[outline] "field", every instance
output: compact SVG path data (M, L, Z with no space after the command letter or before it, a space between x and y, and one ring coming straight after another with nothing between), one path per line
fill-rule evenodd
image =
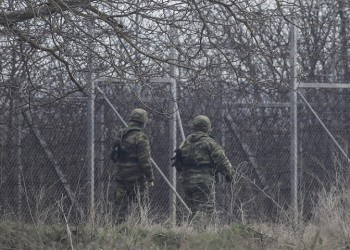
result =
M315 208L315 217L308 222L267 224L263 223L252 223L244 225L238 223L224 226L213 225L204 229L196 230L187 224L174 226L166 223L162 224L137 222L130 217L126 223L119 225L97 225L93 223L74 225L67 223L50 224L43 222L28 223L28 224L12 222L4 220L0 222L0 249L203 249L336 249L350 249L349 224L349 196L347 192L341 194L335 190L320 195L319 202Z

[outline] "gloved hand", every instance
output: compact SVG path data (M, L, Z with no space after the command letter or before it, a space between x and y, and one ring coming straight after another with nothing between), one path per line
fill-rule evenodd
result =
M148 186L151 187L155 186L154 185L154 182L152 181L153 182L148 182Z

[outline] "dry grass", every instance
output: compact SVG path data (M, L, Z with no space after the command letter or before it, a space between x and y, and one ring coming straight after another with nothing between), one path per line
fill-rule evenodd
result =
M48 223L48 220L37 220L33 223L26 224L13 222L6 220L0 222L0 249L297 249L350 249L350 192L343 188L334 189L320 193L314 206L313 217L308 223L300 221L298 224L286 223L275 224L259 223L247 225L233 224L225 226L219 226L215 223L199 231L194 229L189 222L174 226L170 223L157 223L157 218L151 216L148 210L142 210L141 217L134 212L131 213L124 224L114 226L110 208L97 214L93 228L89 223L78 225L70 224L63 210L62 204L58 201L56 214L61 214L59 223Z
M253 225L253 228L262 233L270 236L278 241L279 245L278 249L286 249L282 246L288 246L292 249L333 249L350 249L350 237L349 233L350 227L350 192L343 189L332 189L328 192L324 191L319 194L317 198L317 202L314 205L313 217L310 221L306 222L301 221L297 224L257 224Z

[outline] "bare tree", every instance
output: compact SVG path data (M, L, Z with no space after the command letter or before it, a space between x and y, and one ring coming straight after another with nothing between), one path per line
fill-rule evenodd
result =
M166 146L167 121L170 110L168 105L172 97L164 87L149 80L158 77L175 77L178 84L178 101L186 132L193 116L204 112L213 118L213 125L222 129L215 130L213 136L224 138L228 156L238 164L243 161L251 180L262 180L264 191L279 189L270 196L283 204L288 198L288 114L289 42L289 25L296 25L300 33L298 45L299 76L301 81L348 80L348 21L349 4L344 1L309 0L286 1L243 0L239 1L215 0L144 1L136 0L46 0L37 1L11 0L0 2L0 45L2 55L0 59L0 144L0 171L8 173L0 176L0 185L9 186L17 180L7 170L15 164L16 141L14 137L18 129L18 114L29 112L31 123L21 123L24 165L25 181L35 189L39 186L47 184L47 176L54 175L55 168L47 168L55 158L63 173L71 173L66 177L79 202L84 199L85 185L84 158L86 106L83 101L91 86L86 73L93 73L93 80L104 77L114 78L107 88L111 99L120 109L124 116L132 106L143 105L150 111L150 119L157 122L157 127L149 128L156 155L160 161L166 161L162 152ZM317 138L319 131L312 132L316 123L301 107L300 126L306 136L302 141L306 160L306 150L313 157L318 154L317 150L310 150L314 144L324 147ZM109 146L115 121L108 111L103 119L103 145ZM239 194L239 199L249 211L255 211L250 202L254 192L249 189L249 183L245 183ZM50 161L38 144L33 128L41 131L40 135L54 156ZM316 99L320 91L311 91L309 96L316 96L311 101L320 105L330 99L329 94ZM305 161L305 172L313 172L316 164ZM327 120L337 119L337 112L328 108ZM263 106L271 102L286 104L279 106ZM227 123L227 112L236 126ZM176 50L177 58L170 56L170 49ZM55 196L64 189L51 190ZM101 178L107 178L108 168ZM329 171L323 180L328 181ZM309 185L317 186L316 180ZM342 121L347 122L347 117L343 116ZM326 149L324 155L330 155Z

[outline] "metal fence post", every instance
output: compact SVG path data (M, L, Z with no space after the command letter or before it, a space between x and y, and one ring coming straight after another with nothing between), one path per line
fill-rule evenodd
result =
M177 117L176 96L177 98L176 91L176 82L173 78L170 82L170 89L172 98L172 102L170 122L170 155L169 160L173 155L177 145L177 124L176 126L177 121ZM175 225L176 221L176 196L174 192L170 192L170 216L171 220ZM169 176L170 176L169 180L174 188L176 189L176 168L172 167L171 165L171 161L170 159L169 170Z
M89 93L87 109L88 121L87 129L88 135L87 145L88 173L88 190L89 198L88 196L89 204L89 220L93 229L94 228L95 210L95 149L95 82L93 79L93 64L92 60L93 42L90 40L89 44L92 50L89 52L88 56L86 77L87 83L90 88ZM89 33L93 35L94 27L94 21L95 20L91 19L88 28Z
M172 157L177 146L177 107L176 102L177 104L177 86L175 78L177 74L176 66L170 64L170 71L169 69L170 77L170 86L172 105L171 109L172 111L170 122L170 155L169 159ZM170 192L170 207L171 219L174 224L176 223L176 195L172 192ZM176 168L171 166L171 159L169 162L169 167L170 181L173 187L176 189ZM170 49L169 59L173 62L177 61L177 52L175 46L171 46ZM170 25L169 30L170 28L170 39L174 39L174 41L177 41L176 31L173 25Z
M88 138L87 143L87 156L88 186L88 194L89 218L93 224L93 222L95 215L95 203L94 196L95 192L94 188L95 184L94 176L95 164L95 136L94 132L95 122L94 116L95 110L95 92L94 81L92 81L92 77L91 73L88 73L87 79L90 85L89 95L87 109L88 118L87 133Z
M291 153L290 157L291 169L291 204L292 214L294 221L298 221L298 151L298 147L297 114L297 54L297 33L295 25L291 24L291 38L290 43L291 47L290 56L291 69L290 76L291 80L290 84L291 86L290 101L290 119Z

